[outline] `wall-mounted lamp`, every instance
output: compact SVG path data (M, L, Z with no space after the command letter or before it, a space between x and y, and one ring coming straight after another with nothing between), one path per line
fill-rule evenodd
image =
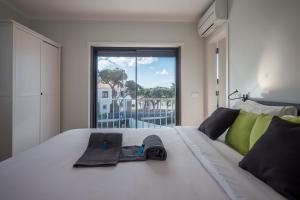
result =
M242 94L236 89L236 90L228 95L228 99L231 100L235 100L242 99L242 101L247 101L245 100L249 99L249 92L248 94L244 94L240 95ZM239 94L238 97L231 97L234 95L236 96L236 94Z

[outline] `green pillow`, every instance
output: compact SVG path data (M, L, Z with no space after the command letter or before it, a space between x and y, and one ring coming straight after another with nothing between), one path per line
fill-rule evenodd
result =
M258 114L242 111L241 111L239 115L236 119L232 126L230 127L226 136L225 142L234 149L243 155L245 155L249 150L249 144L250 134L254 124L258 116Z
M251 149L256 142L265 132L268 128L271 122L273 116L265 114L262 114L258 116L255 122L251 132L250 135L250 143L249 150Z
M290 116L292 117L288 116L284 116L280 118L282 118L282 119L292 122L296 123L300 123L300 117L294 117Z

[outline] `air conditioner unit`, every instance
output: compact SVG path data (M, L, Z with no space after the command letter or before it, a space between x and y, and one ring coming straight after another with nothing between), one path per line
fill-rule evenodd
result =
M210 34L220 25L224 23L227 19L227 0L215 0L215 1L208 9L201 18L198 23L198 32L201 37L206 37Z

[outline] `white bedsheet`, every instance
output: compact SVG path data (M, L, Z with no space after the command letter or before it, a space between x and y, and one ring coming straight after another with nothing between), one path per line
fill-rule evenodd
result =
M243 156L229 147L225 144L219 141L210 140L207 136L203 134L199 134L199 132L196 128L190 127L176 127L176 128L183 139L190 149L206 169L211 176L222 186L231 199L236 200L275 200L286 199L278 193L269 186L238 166L239 161L243 158Z
M133 145L140 144L147 135L156 134L160 136L163 141L168 153L167 161L153 161L120 163L115 167L79 168L74 169L72 165L82 154L86 148L90 133L100 131L95 129L83 129L71 130L61 134L36 147L0 163L0 200L90 200L188 200L214 200L239 199L248 200L270 199L275 200L284 198L271 188L237 166L242 156L221 142L210 140L194 128L190 127L177 127L165 129L115 129L103 130L107 132L123 132L123 145Z
M219 185L206 171L181 139L176 130L172 128L167 129L130 129L108 130L111 132L124 132L123 145L129 145L140 144L145 136L152 134L156 134L161 137L168 152L168 157L166 161L153 161L120 163L115 167L108 167L86 168L74 169L72 166L76 160L80 157L86 148L88 141L90 132L98 132L94 129L81 129L68 131L57 136L38 146L7 160L0 163L0 199L5 200L119 200L225 200L230 198Z

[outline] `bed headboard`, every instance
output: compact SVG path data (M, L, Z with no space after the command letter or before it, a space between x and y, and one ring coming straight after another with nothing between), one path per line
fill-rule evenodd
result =
M264 105L273 106L295 106L297 108L298 112L298 116L300 116L300 104L291 103L281 102L272 101L268 101L261 99L252 98L248 98L248 99Z

